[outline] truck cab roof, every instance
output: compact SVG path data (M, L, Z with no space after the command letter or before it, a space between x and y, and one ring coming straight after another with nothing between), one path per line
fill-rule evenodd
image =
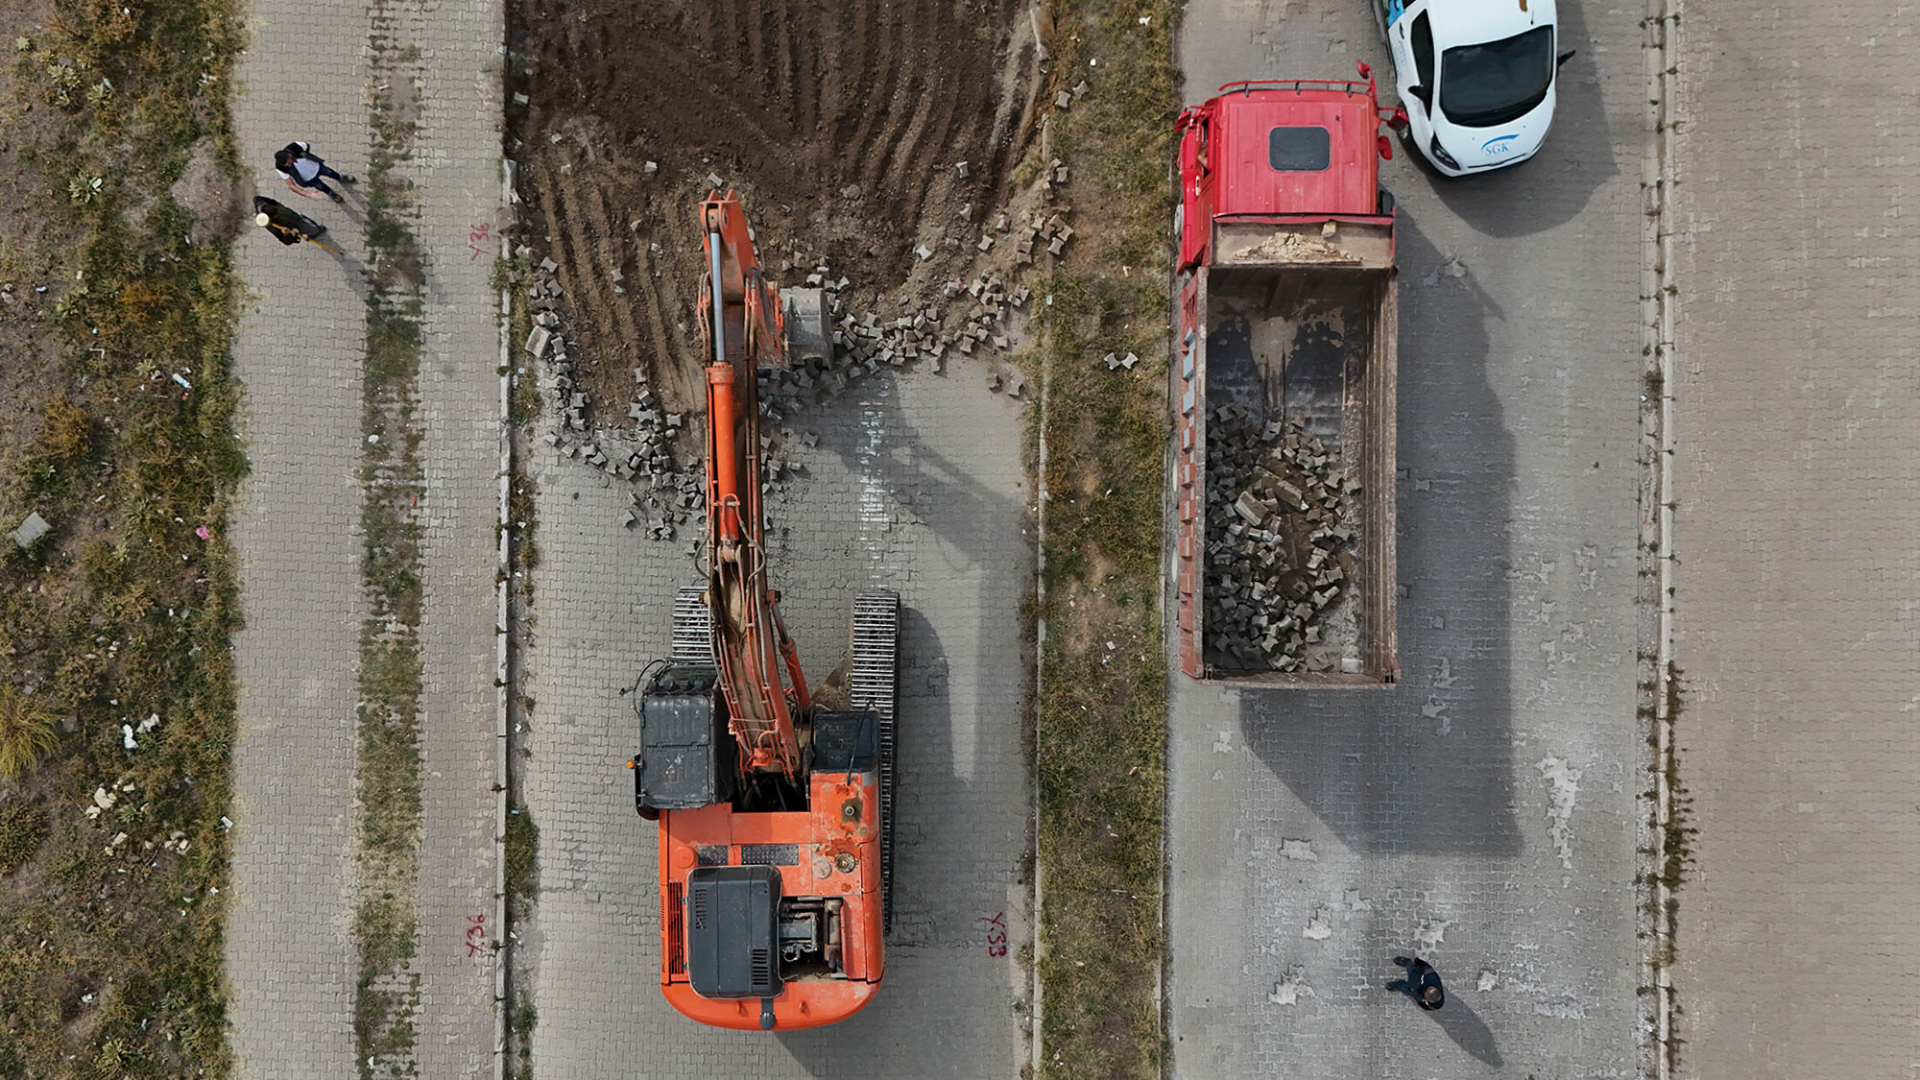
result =
M1379 122L1371 87L1365 83L1290 82L1275 84L1229 84L1197 110L1202 121L1200 166L1217 174L1213 212L1217 216L1295 214L1375 214L1378 176L1376 135Z
M1244 228L1251 223L1279 223L1296 227L1327 219L1371 219L1387 241L1386 258L1390 263L1391 211L1378 186L1379 158L1391 156L1391 141L1378 133L1382 121L1369 68L1360 64L1363 81L1317 80L1270 80L1227 83L1207 102L1184 110L1177 119L1182 210L1177 268L1184 273L1212 258L1216 227Z

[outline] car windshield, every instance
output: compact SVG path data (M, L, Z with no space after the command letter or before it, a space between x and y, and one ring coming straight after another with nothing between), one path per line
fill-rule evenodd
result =
M1544 25L1500 41L1450 48L1443 53L1439 90L1440 109L1451 122L1467 127L1490 127L1512 121L1532 110L1546 97L1554 72L1552 28Z

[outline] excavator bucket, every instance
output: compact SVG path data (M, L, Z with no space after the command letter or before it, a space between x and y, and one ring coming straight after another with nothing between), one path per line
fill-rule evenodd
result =
M828 332L825 290L817 288L795 288L782 291L785 314L785 328L787 343L785 360L788 367L807 368L811 364L822 368L830 358L832 345Z

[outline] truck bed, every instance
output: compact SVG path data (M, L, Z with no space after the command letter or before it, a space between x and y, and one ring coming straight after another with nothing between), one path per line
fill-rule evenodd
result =
M1393 268L1384 259L1303 249L1296 233L1263 245L1223 246L1217 262L1196 272L1196 303L1203 318L1194 358L1193 452L1196 524L1193 536L1201 596L1192 598L1193 644L1207 679L1263 685L1384 685L1397 679L1394 542L1395 378L1397 322Z

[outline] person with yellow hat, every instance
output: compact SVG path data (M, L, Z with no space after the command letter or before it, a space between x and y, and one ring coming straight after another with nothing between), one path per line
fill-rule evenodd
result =
M284 245L298 244L305 240L316 239L327 232L326 227L272 199L262 196L254 196L253 203L256 212L255 223L264 228Z

